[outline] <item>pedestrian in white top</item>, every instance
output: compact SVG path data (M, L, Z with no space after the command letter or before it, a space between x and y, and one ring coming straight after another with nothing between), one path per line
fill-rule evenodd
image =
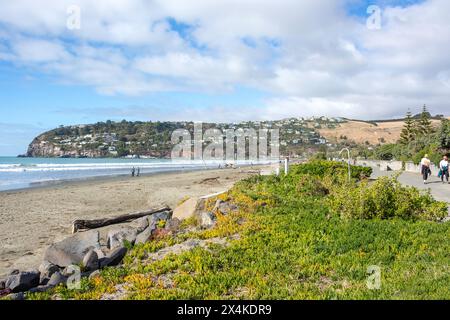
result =
M444 176L446 179L447 183L449 183L449 165L448 156L444 156L443 159L442 161L441 159L439 166L441 176L441 180L443 184L444 182Z
M420 163L421 169L421 173L423 177L424 183L425 185L427 182L428 177L431 173L430 166L431 166L431 162L428 158L428 154L425 154L424 159L423 157Z

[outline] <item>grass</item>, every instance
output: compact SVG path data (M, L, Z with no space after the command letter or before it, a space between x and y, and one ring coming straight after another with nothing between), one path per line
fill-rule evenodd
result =
M30 299L49 299L56 294L65 299L99 299L102 295L115 292L117 284L122 284L128 293L122 298L133 299L450 299L450 274L449 270L450 234L449 223L395 219L375 220L342 219L329 211L326 196L305 195L299 192L296 184L302 174L295 171L288 177L253 177L240 182L227 194L219 196L226 200L231 200L240 207L240 211L219 217L216 227L212 229L191 231L173 238L165 236L147 244L135 246L128 254L121 268L109 268L102 271L100 276L91 280L83 279L81 290L67 290L61 286L48 293L30 295ZM228 237L240 234L239 239L229 240L229 246L223 247L215 245L208 250L199 248L177 255L171 255L157 262L149 263L146 259L147 255L169 245L180 243L189 238L206 239L216 237ZM366 283L368 277L367 268L372 265L380 266L381 272L381 289L369 290ZM183 228L193 228L195 221L183 223Z

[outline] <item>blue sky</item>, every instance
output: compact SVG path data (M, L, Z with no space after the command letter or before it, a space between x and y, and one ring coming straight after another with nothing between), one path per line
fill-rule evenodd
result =
M447 55L450 35L448 1L439 0L419 1L400 0L364 1L355 0L341 1L268 1L261 5L256 0L240 1L192 1L189 6L183 1L170 0L150 2L140 0L107 2L30 0L0 1L0 155L14 155L25 152L28 144L37 134L57 126L110 120L154 120L236 121L255 119L278 119L291 116L327 115L370 119L398 116L427 102L435 113L445 113L450 94L450 65ZM367 30L367 6L377 4L382 10L381 30ZM67 7L75 3L81 10L81 30L67 30ZM423 32L433 22L435 35ZM425 49L415 54L418 44Z

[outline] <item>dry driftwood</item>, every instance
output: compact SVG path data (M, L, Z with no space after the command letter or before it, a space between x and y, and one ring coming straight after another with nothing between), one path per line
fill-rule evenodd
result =
M75 233L80 230L94 229L114 224L125 222L136 219L146 216L158 213L172 210L167 206L159 208L155 209L152 209L148 211L134 213L130 214L126 214L114 217L108 218L89 220L77 220L73 221L72 229L72 233Z

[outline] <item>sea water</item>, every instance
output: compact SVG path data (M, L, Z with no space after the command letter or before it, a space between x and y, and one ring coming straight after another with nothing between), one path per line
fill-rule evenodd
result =
M0 157L0 191L27 188L47 185L64 181L79 180L112 176L131 175L132 168L140 168L140 174L146 174L170 171L174 171L193 170L205 168L216 168L221 164L213 163L205 163L196 161L174 162L169 159L135 159L113 158L29 158L7 157Z

